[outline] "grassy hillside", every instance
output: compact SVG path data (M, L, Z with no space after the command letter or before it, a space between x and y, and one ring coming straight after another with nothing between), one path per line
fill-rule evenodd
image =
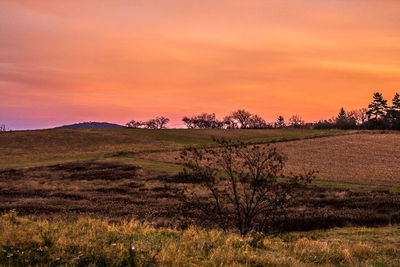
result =
M88 265L105 266L321 266L400 266L400 227L394 226L375 228L349 228L333 229L325 231L295 232L271 236L264 236L255 234L244 237L215 230L200 230L193 227L182 231L166 229L158 229L142 226L132 221L117 225L91 219L83 219L73 222L64 222L32 221L18 217L13 213L7 213L0 218L0 264L13 266L30 264L37 265L73 265L84 266Z
M23 131L0 133L0 212L6 212L0 218L0 265L26 265L169 266L335 266L400 266L400 227L394 224L399 222L400 184L398 157L400 135L388 132L283 129L279 130L150 130L137 129L82 130L54 129L53 130ZM182 192L199 192L205 188L176 174L183 168L174 158L186 145L214 145L212 137L221 137L261 144L275 142L289 156L288 169L296 171L305 168L321 169L322 180L316 180L313 185L303 189L295 202L299 205L286 211L286 215L270 225L287 231L328 228L339 226L386 226L373 228L350 227L270 235L251 234L245 237L215 230L216 224L208 219L191 203L181 201ZM211 205L210 198L204 197L201 205ZM135 218L135 222L126 222L130 218Z
M301 172L305 169L310 169L319 170L318 179L321 180L339 183L347 183L379 187L398 190L400 187L400 166L399 162L400 148L400 134L389 133L369 134L369 132L336 136L281 142L274 145L288 156L288 161L286 167L286 173L297 173ZM143 153L136 156L146 160L150 160L162 162L175 163L180 162L175 158L179 158L179 151L173 152Z
M353 132L334 130L302 130L296 129L268 130L248 130L188 129L173 129L157 130L135 129L80 130L62 129L49 129L51 130L21 131L0 133L0 169L11 168L29 167L78 160L102 159L116 153L176 150L188 145L212 144L212 137L219 137L239 139L249 142L263 143L335 135L348 134Z

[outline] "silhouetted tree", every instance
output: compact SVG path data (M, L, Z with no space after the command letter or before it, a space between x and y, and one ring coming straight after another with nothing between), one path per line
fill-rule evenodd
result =
M166 126L170 120L171 119L161 116L159 117L157 117L153 120L155 120L155 128L158 129L162 129L166 128Z
M236 119L231 116L233 115L228 115L224 117L223 120L224 127L227 129L238 129L239 127L239 123Z
M151 119L145 122L132 120L126 124L127 127L132 128L138 128L157 129L161 129L166 128L166 124L169 122L169 118L168 118L161 116L159 117L154 118L156 119Z
M366 108L362 108L360 109L352 110L348 112L348 116L352 118L355 122L357 126L361 126L362 125L366 122L368 118L367 113L368 109Z
M304 126L305 122L304 121L301 117L300 115L294 115L289 118L289 126L297 128Z
M378 92L375 92L373 96L373 101L368 106L369 110L367 111L368 119L373 119L377 120L384 117L387 107L387 100L383 99L382 94Z
M269 126L263 118L256 114L253 114L249 119L249 121L248 128L253 129L260 129L271 128L271 126Z
M238 109L240 110L235 111L231 114L232 118L238 122L238 128L245 129L245 128L249 128L250 120L250 119L252 115L251 113L243 109Z
M340 129L351 129L356 127L356 123L354 118L347 115L343 107L342 107L336 119L336 127Z
M2 124L0 124L0 132L4 132L8 130L7 129L6 125Z
M224 123L216 119L215 113L210 114L206 113L204 113L199 115L191 117L192 118L186 117L186 116L182 118L182 121L186 123L187 128L222 128Z
M336 128L336 120L335 118L331 118L327 120L320 120L317 122L313 124L312 128L315 129L331 129Z
M145 124L144 122L140 121L131 120L131 121L126 124L127 127L132 128L143 128Z
M397 92L392 100L392 105L389 112L390 114L392 125L392 129L396 130L400 130L400 96Z
M185 171L184 174L194 178L199 183L206 187L210 195L213 199L214 205L205 210L207 216L214 221L224 230L233 227L237 228L242 235L254 230L260 232L267 231L276 211L286 208L294 204L295 195L302 190L294 190L300 183L309 184L315 175L315 171L310 171L305 174L297 175L292 175L284 182L280 182L276 179L281 176L287 157L275 147L265 146L249 145L239 141L233 142L222 139L214 141L219 145L217 149L190 147L181 152L181 158L190 172ZM223 177L217 174L223 171Z
M283 116L278 116L278 118L276 122L275 123L275 128L282 128L286 126L286 124Z

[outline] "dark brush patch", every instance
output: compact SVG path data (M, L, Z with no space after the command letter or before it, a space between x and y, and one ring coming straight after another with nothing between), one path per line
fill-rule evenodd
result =
M164 226L184 228L194 224L202 227L213 228L217 226L212 216L215 211L211 197L205 190L199 199L191 201L182 196L200 189L199 181L182 175L166 176L147 176L136 173L140 168L132 165L109 162L75 162L42 167L17 170L0 171L0 213L15 209L20 215L52 219L63 218L76 218L80 216L88 216L98 218L106 218L113 222L129 219L133 217L144 222L150 223L155 226ZM381 191L363 192L358 192L347 190L313 186L311 187L299 187L295 190L301 190L298 198L292 200L297 204L293 208L287 209L271 215L271 222L268 230L279 231L306 230L355 225L369 226L384 225L390 223L400 223L400 195Z

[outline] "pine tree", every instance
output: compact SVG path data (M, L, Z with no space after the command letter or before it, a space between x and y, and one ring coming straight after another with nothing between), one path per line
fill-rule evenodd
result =
M337 120L345 120L347 119L347 115L343 107L342 107L338 115Z
M390 111L391 114L390 114L392 122L392 129L399 130L400 130L400 96L397 92L392 100L392 105Z
M351 122L349 118L349 117L345 111L343 107L342 107L336 119L336 127L338 127L340 129L347 129L352 128ZM355 125L355 120L354 123Z
M285 121L283 116L279 116L275 124L275 128L282 128L286 126Z
M382 94L378 92L375 92L373 96L373 101L368 106L369 110L367 111L368 117L369 119L373 119L377 120L385 115L387 111L387 100L383 99Z
M395 112L400 112L400 95L397 93L396 93L392 101L392 110L397 111Z

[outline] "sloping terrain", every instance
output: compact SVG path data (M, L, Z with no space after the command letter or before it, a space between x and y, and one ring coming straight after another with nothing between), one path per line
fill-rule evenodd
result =
M286 175L291 172L296 173L311 169L319 171L317 179L336 182L376 186L383 186L400 188L400 134L394 133L375 134L367 133L362 134L344 135L300 140L276 143L271 145L276 146L288 156L288 161L286 165ZM180 152L166 152L162 153L144 153L140 155L141 158L169 162L179 163L177 159Z

